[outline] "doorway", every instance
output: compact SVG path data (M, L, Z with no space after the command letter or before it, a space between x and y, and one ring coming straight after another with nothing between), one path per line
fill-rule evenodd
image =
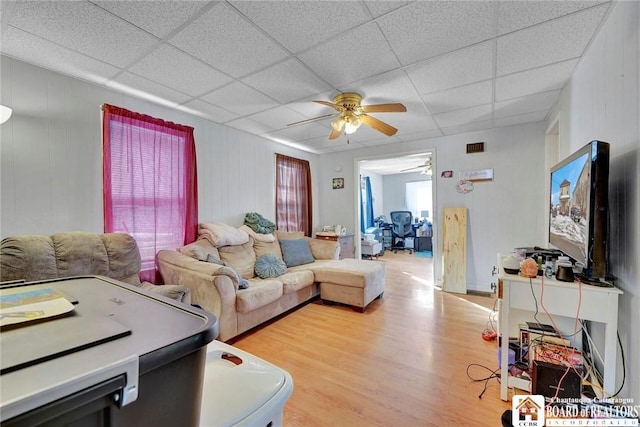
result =
M410 210L413 217L426 223L437 224L436 185L435 178L435 149L424 149L422 150L388 155L365 157L354 159L355 163L356 182L360 182L354 198L356 205L356 224L361 224L356 229L356 256L361 258L361 246L362 230L375 225L380 221L390 222L389 212L395 210ZM415 196L415 188L426 188L419 184L425 181L429 181L430 193L420 195L429 198L428 202L429 208L425 207L424 200L418 201L419 197ZM431 262L438 257L437 240L437 227L431 227L432 243L431 260L424 261ZM367 211L367 203L372 204L373 218L363 219L363 208ZM428 280L434 280L434 268L427 269L429 275ZM370 198L368 201L364 190L368 184L371 191ZM414 252L411 256L407 250L406 255L420 258L426 254ZM365 177L369 182L365 185ZM413 187L414 195L410 195ZM369 224L372 219L375 224Z

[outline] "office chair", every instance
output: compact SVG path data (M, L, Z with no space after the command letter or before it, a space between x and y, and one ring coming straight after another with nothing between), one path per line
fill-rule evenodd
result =
M392 249L396 254L398 250L409 250L411 255L413 252L413 245L410 247L406 247L405 240L409 237L415 237L416 235L412 225L412 213L409 211L392 211L390 215L392 227L391 226L392 238Z

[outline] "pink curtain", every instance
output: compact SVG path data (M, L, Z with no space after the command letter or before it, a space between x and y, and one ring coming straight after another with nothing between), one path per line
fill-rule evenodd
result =
M103 107L103 175L104 231L128 233L135 238L140 250L142 261L140 279L155 283L161 283L161 278L155 263L155 255L161 249L173 249L196 240L197 234L197 185L195 145L192 127L175 124L106 104Z
M311 236L312 220L312 198L310 166L308 161L282 155L276 153L276 224L279 231L304 231L306 236Z

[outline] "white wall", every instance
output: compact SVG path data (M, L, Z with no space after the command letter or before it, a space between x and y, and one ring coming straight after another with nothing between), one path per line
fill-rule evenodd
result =
M189 114L164 107L2 56L1 65L1 102L14 108L11 119L0 126L0 233L2 237L19 234L48 234L61 231L80 230L95 232L103 232L101 141L101 104L108 103L174 122L194 127L197 156L200 222L219 221L241 226L247 212L254 211L275 220L275 167L274 152L311 160L312 182L317 183L317 156L219 125ZM318 185L313 187L314 201L314 218L318 221Z
M610 253L611 273L619 278L616 283L624 292L619 308L620 334L627 362L626 384L619 396L633 398L636 405L640 405L640 309L640 71L640 2L617 2L571 79L570 83L565 86L551 119L559 118L560 158L564 157L592 140L597 139L609 142L611 150L609 199L610 215ZM622 372L622 365L618 363L618 372ZM618 383L622 381L620 373Z
M434 273L436 280L441 279L442 273L441 251L442 245L441 225L442 209L446 207L468 207L468 243L467 272L468 288L489 291L493 282L492 269L496 262L496 253L509 251L518 246L545 245L544 231L545 203L545 177L548 172L544 169L545 142L544 135L545 123L540 122L419 141L379 146L324 155L320 159L320 214L327 224L336 223L345 224L348 229L355 230L357 206L354 202L354 169L359 159L385 157L418 150L434 151L434 201L437 208L434 214ZM472 193L461 194L456 191L456 184L460 171L483 169L494 168L494 180L490 182L479 182ZM342 166L341 175L345 177L345 190L331 190L331 177L335 174L334 166L338 164ZM485 153L466 155L466 143L485 141ZM453 170L455 175L452 179L440 178L441 170ZM389 195L385 192L384 205L389 205Z
M384 214L386 217L388 222L391 222L390 213L391 211L402 210L406 210L406 183L411 182L428 180L419 171L414 173L407 173L401 174L385 175L383 180L384 186L384 193L386 194L384 206Z

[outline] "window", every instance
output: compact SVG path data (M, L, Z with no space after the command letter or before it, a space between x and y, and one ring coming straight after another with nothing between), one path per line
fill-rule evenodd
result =
M197 234L197 191L195 145L193 137L193 128L164 121L107 104L103 105L103 175L104 231L126 233L134 237L139 247L142 260L140 279L161 284L161 278L155 266L155 254L161 249L173 249L196 240Z
M432 181L427 180L425 181L407 182L405 188L405 198L407 210L411 211L413 218L423 219L422 212L427 210L429 221L432 221Z
M304 231L306 236L311 236L312 218L312 200L310 166L308 161L285 156L280 154L276 154L276 223L278 230L285 231Z

